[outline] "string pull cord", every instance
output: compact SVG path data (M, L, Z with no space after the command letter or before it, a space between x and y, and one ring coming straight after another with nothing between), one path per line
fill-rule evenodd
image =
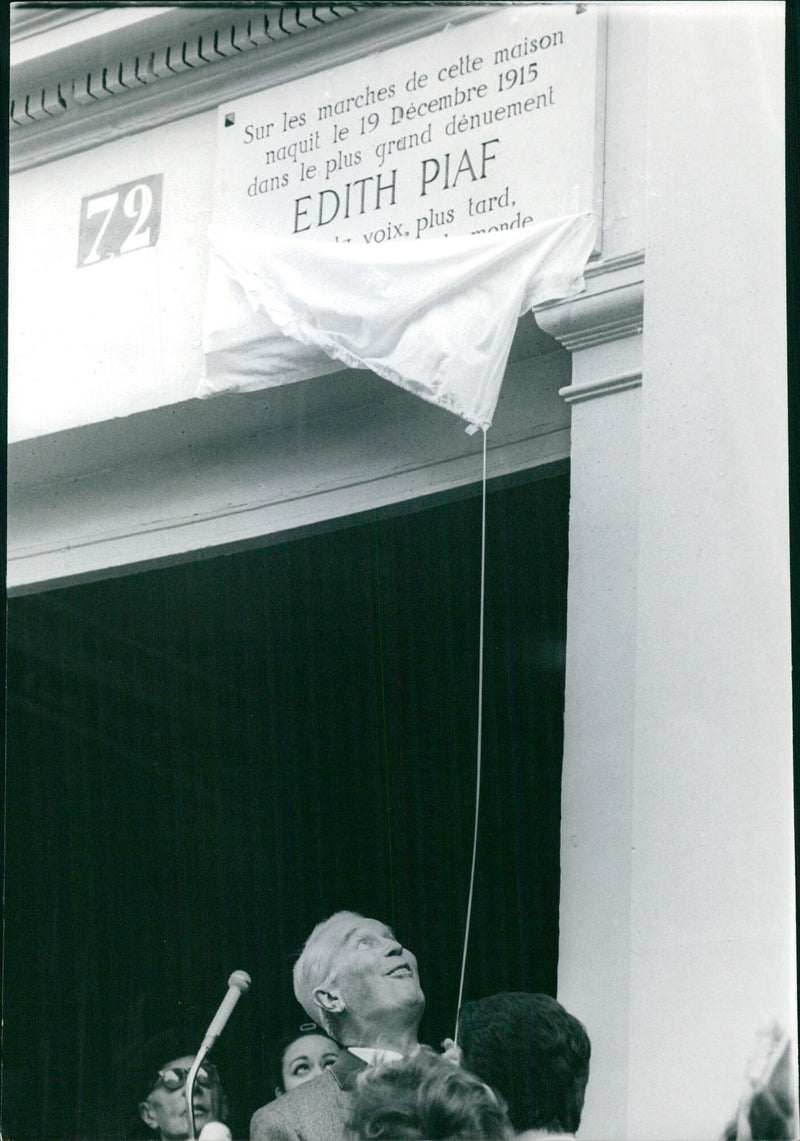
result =
M478 700L475 801L473 840L466 920L457 1005L454 1040L458 1044L459 1024L465 978L473 902L476 864L480 802L482 758L483 686L484 663L485 572L486 568L486 500L487 478L487 429L483 428L482 504L481 513L481 548L479 626L478 673Z

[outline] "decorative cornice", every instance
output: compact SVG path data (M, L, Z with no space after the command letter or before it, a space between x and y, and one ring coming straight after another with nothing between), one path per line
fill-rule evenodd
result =
M143 29L123 35L125 46L112 55L92 56L69 74L58 70L58 58L46 61L33 78L24 67L21 86L12 69L10 169L12 173L218 106L221 101L235 99L351 60L366 52L381 51L458 21L473 18L482 10L460 5L365 5L355 2L230 8L230 14L218 6L199 22L196 9L183 9L184 23L176 28L173 17L161 42L142 44ZM318 29L316 37L302 34Z
M106 98L132 92L145 85L172 78L180 73L199 68L279 42L285 38L341 18L357 10L355 3L284 6L279 9L255 11L251 14L239 9L227 19L223 12L216 11L214 22L200 29L188 29L186 35L177 35L155 47L130 48L123 58L112 56L95 60L95 66L83 73L59 79L50 76L41 89L37 86L30 91L17 91L12 94L10 110L11 130L29 126L33 123Z
M571 352L575 352L638 334L642 332L644 294L644 252L639 251L595 263L588 268L585 275L587 288L584 293L566 300L548 304L536 309L536 320L542 330L552 336Z
M81 132L74 129L79 122L83 124L107 101L113 101L115 116L145 89L158 85L161 92L175 85L182 75L216 71L212 65L269 47L276 48L289 38L337 21L359 10L356 3L286 5L278 9L232 10L229 17L218 8L198 26L196 21L182 33L180 27L158 44L143 44L128 32L126 45L119 43L116 52L102 55L70 74L56 69L69 67L69 60L45 59L36 83L23 68L22 87L12 71L10 117L12 170L50 160L64 150L46 139L49 127L62 131L69 119L75 139L66 143L67 150L79 149ZM139 38L148 31L135 30ZM23 143L21 132L30 133Z

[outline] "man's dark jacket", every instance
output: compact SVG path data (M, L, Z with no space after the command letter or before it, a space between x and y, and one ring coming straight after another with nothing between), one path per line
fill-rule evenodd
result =
M346 1122L348 1118L357 1075L367 1064L345 1048L334 1064L313 1080L291 1090L255 1112L251 1120L250 1141L342 1141Z

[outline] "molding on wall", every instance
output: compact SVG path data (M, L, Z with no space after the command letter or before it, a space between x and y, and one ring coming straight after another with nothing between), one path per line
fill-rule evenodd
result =
M13 46L24 40L36 36L40 37L56 28L82 20L95 15L90 8L69 8L65 7L36 9L28 8L19 3L10 3L10 41Z
M585 278L590 279L619 273L626 270L638 270L644 265L645 255L643 250L638 250L606 259L599 259L590 263L585 270Z
M542 331L553 337L572 353L642 333L643 324L644 288L644 252L638 251L593 264L586 271L586 289L584 293L566 300L546 305L536 310L536 320Z
M567 403L575 403L616 392L641 386L642 380L642 375L640 371L632 372L568 386L559 390L559 395L563 397Z
M9 515L7 593L12 596L267 544L362 513L473 485L480 479L480 445L458 418L374 376L349 371L251 396L221 396L212 401L192 401L128 418L89 426L46 439L26 441L9 449ZM557 393L569 377L569 359L559 349L510 364L488 444L491 480L565 460L570 450L569 411ZM315 396L316 414L306 418L300 447L290 410ZM275 407L286 402L285 414Z
M148 28L131 28L101 56L44 58L32 76L29 68L12 69L10 116L10 172L14 173L175 120L216 108L219 104L346 63L366 53L382 51L452 24L481 16L483 8L411 5L364 8L357 3L295 5L253 9L231 8L230 15L217 8L198 25L195 9L193 26L163 29L159 43L142 40Z

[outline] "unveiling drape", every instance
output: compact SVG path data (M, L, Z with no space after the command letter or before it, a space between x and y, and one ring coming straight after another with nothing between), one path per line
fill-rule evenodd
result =
M209 230L211 253L204 323L206 374L196 395L249 391L305 379L331 370L330 359L348 367L367 369L468 421L473 428L490 426L518 318L533 307L583 290L583 272L596 240L595 216L585 212L517 230L466 236L389 242L379 246L277 237L212 225Z

